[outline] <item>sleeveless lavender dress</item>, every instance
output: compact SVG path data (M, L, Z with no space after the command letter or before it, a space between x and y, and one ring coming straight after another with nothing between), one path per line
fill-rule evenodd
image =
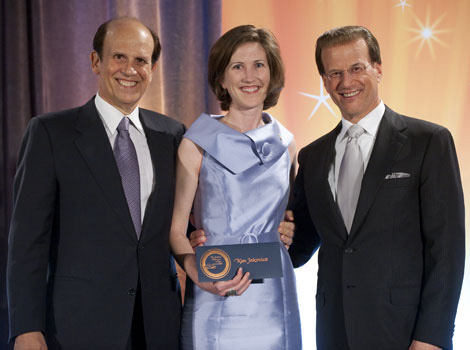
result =
M267 113L263 113L265 125L242 134L219 121L221 117L202 114L192 125L184 136L200 146L204 151L194 205L194 214L197 227L205 231L208 245L266 242L280 242L277 227L283 218L288 199L290 162L288 147L293 138L291 133ZM254 350L301 350L301 333L294 272L288 253L284 246L280 243L283 278L264 279L261 283L252 284L242 296L220 297L201 290L188 279L182 319L181 341L183 350Z

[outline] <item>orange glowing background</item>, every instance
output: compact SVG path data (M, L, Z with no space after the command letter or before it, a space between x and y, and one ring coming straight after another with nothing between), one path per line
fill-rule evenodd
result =
M470 33L470 1L462 0L303 0L222 0L222 32L241 24L252 24L270 29L276 36L280 44L287 75L286 86L277 105L269 111L294 133L299 149L332 129L340 121L340 112L329 98L321 96L321 81L315 64L314 49L316 38L329 28L345 25L362 25L370 29L377 38L381 46L383 77L379 90L382 101L397 112L444 125L451 131L455 141L459 158L464 191L470 188L470 138L464 135L470 132L470 54L468 33ZM302 322L304 349L315 349L315 325L316 257L306 266L297 270L297 280ZM466 269L467 273L457 316L454 343L454 350L467 349L470 342L464 330L466 324L470 324L470 266L467 262ZM467 227L468 229L469 203L466 199ZM467 252L470 239L467 232Z

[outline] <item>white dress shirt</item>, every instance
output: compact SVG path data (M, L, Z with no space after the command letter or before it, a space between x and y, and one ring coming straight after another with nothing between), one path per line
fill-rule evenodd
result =
M381 100L379 105L373 110L359 121L357 124L361 126L365 131L358 139L358 143L363 157L364 165L364 171L366 170L372 151L375 141L378 128L385 111L385 106ZM335 146L335 151L336 153L334 163L331 164L328 176L328 180L333 196L334 200L336 200L337 185L341 162L345 151L347 140L347 131L353 124L342 117L342 128L336 139Z
M146 205L154 186L154 171L150 153L145 133L139 118L139 109L137 106L131 114L126 115L130 120L129 130L130 136L136 150L139 167L140 176L141 208L141 220L143 221ZM104 100L97 93L95 99L95 104L108 136L112 148L114 149L114 144L117 133L117 127L124 116L120 111Z

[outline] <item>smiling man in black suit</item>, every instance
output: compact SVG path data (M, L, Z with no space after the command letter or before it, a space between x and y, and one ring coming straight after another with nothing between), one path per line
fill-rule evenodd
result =
M299 169L295 184L293 208L296 226L294 241L289 251L295 267L304 264L319 246L319 265L317 295L317 345L319 350L430 350L451 348L454 323L463 275L465 250L464 202L457 158L452 137L447 129L431 123L398 114L383 104L378 93L378 85L382 78L380 51L376 38L365 27L349 26L326 31L317 41L316 60L325 88L342 113L342 120L334 130L302 149L299 154Z
M92 71L99 77L99 93L84 105L74 109L43 115L32 119L25 134L20 153L14 189L14 211L9 239L8 274L8 297L11 339L15 341L15 349L47 349L178 349L180 313L180 296L168 241L173 207L175 154L184 129L183 125L163 115L140 108L138 104L151 81L160 51L158 36L136 19L120 18L103 23L97 31L91 56Z

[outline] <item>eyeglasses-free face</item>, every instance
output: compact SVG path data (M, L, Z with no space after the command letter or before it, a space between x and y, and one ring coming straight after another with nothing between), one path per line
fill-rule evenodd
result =
M130 114L137 106L152 80L152 75L156 68L155 64L152 65L152 55L154 46L154 42L150 33L145 26L135 20L123 18L110 24L104 40L102 56L101 58L95 50L90 54L93 72L99 76L99 93L102 98L124 114Z
M371 63L366 42L362 38L351 42L344 44L323 49L321 54L322 62L326 72L322 77L325 88L334 102L340 110L343 117L353 123L356 123L375 108L380 102L378 91L378 85L381 79L382 73L381 65L377 63Z
M221 83L222 87L227 90L232 100L229 110L235 110L244 111L254 109L263 110L263 103L266 98L270 80L270 68L268 64L266 53L262 45L257 42L249 42L240 45L234 52L226 69L223 80Z

